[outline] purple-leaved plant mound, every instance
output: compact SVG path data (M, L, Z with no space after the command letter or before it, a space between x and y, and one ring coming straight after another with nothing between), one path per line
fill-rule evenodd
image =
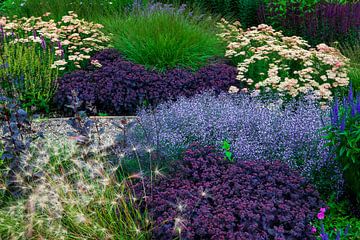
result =
M181 96L189 97L207 90L212 89L218 92L227 91L231 85L239 85L236 79L237 71L235 67L224 64L212 64L204 67L194 73L184 69L172 69L163 73L147 70L142 66L123 59L119 53L113 49L108 49L94 55L91 60L98 60L102 67L100 68L90 67L86 70L80 70L65 75L59 81L59 87L55 96L54 101L60 110L66 109L67 100L67 96L71 95L72 89L78 92L79 99L84 101L84 105L89 102L100 111L119 115L134 114L139 106L146 104L156 105L161 102L169 100L175 100Z
M224 160L224 156L211 147L202 147L197 144L192 144L186 152L183 161L177 163L176 170L163 179L153 182L147 191L149 195L146 199L148 210L154 221L154 227L153 238L159 240L163 239L169 240L181 236L180 239L200 239L223 240L254 239L258 240L265 239L287 240L296 239L314 239L309 230L309 223L321 205L318 192L303 178L286 165L279 162L245 161L240 161L233 163ZM144 191L139 191L138 195L142 195Z

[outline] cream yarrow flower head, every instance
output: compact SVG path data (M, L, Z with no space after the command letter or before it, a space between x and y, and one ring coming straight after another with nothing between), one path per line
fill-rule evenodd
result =
M46 12L43 16L39 17L20 18L14 17L10 19L5 17L0 17L0 25L2 30L6 36L14 35L15 37L6 39L15 43L22 44L30 42L35 42L41 44L48 46L52 45L56 47L54 52L57 57L56 61L63 60L68 63L66 67L62 64L54 63L51 67L57 67L64 70L75 66L80 66L80 64L75 64L74 62L80 62L88 60L91 54L95 52L103 49L109 46L110 37L104 34L101 30L103 25L87 21L83 19L79 19L77 14L71 11L65 16L63 16L61 21L57 22L51 19L46 18L51 14ZM75 59L73 52L79 52L78 57Z
M248 86L251 90L255 89L258 91L275 91L289 97L296 97L303 94L313 93L316 98L327 101L332 99L333 91L335 88L348 86L349 82L347 75L347 66L349 60L340 53L340 51L325 44L320 44L315 48L311 48L308 42L297 36L288 37L283 35L281 31L276 31L270 26L263 24L256 27L251 27L245 31L240 27L239 23L233 24L228 23L226 20L222 20L218 25L222 32L219 36L228 44L225 56L238 65L238 74L237 79ZM234 92L232 88L228 91Z

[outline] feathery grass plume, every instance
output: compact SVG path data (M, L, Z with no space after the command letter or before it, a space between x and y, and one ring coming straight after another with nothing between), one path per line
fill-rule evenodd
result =
M81 149L73 142L69 142L65 139L44 141L41 145L34 145L32 153L33 157L27 162L31 167L28 174L41 176L38 181L29 183L28 187L32 190L29 195L0 209L0 238L5 239L11 238L20 239L36 239L40 238L53 239L67 239L71 236L76 239L149 239L150 220L145 212L140 212L136 206L142 199L137 200L129 186L132 181L131 177L119 177L120 165L109 165L102 156L94 156L85 160Z

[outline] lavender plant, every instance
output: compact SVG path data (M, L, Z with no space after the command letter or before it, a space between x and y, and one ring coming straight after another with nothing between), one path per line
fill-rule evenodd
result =
M143 142L146 138L167 160L177 159L185 148L192 142L196 141L202 144L211 144L220 147L225 139L231 143L231 151L237 160L280 160L289 164L292 168L299 169L305 177L320 176L312 173L321 171L325 166L330 170L337 169L335 162L331 160L321 129L330 122L329 110L322 110L314 101L305 99L294 101L281 105L281 100L266 98L254 98L243 94L232 96L222 93L218 97L208 92L189 99L184 97L173 103L169 102L159 105L155 110L143 109L138 114L140 121L138 128L131 136L133 141ZM340 173L332 173L332 182L326 186L341 189ZM143 136L145 131L148 137Z

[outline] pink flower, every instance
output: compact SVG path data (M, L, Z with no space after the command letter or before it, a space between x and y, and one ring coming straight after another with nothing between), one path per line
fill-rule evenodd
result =
M311 230L311 233L315 234L317 231L317 229L313 226Z
M325 216L326 208L320 208L320 212L317 214L317 218L320 220L325 218Z

